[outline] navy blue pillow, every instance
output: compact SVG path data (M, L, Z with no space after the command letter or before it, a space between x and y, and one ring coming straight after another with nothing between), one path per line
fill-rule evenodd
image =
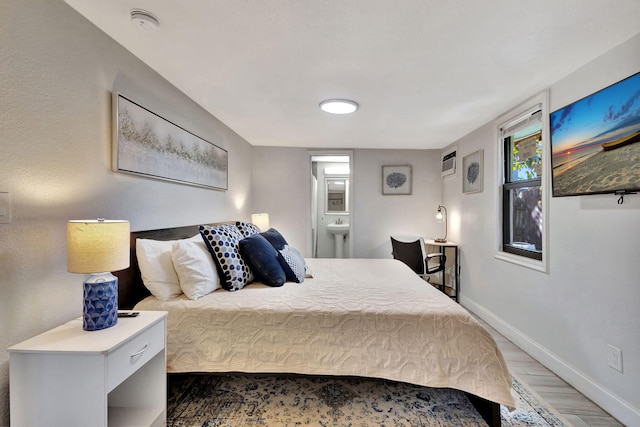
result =
M260 233L263 237L265 237L274 248L279 251L283 249L287 242L283 236L274 228L270 228L270 229L264 232Z
M304 280L304 269L306 265L302 254L294 248L289 247L285 238L274 228L271 228L265 232L259 233L278 251L278 261L286 276L287 281L290 281L300 283ZM302 265L303 271L302 276L299 275L300 265Z
M255 234L239 241L239 248L240 254L258 280L271 287L278 287L283 285L287 278L279 260L279 253L266 238L259 234Z

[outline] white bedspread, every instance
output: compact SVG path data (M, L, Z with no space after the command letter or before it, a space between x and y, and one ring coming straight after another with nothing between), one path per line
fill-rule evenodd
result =
M308 278L301 284L289 282L279 288L271 288L256 283L236 292L218 290L194 302L183 296L164 302L150 296L134 307L139 310L168 310L167 372L239 372L350 375L382 378L433 387L447 387L466 391L491 401L513 406L511 394L511 377L499 349L490 335L465 309L423 281L399 261L388 259L307 259L315 278Z

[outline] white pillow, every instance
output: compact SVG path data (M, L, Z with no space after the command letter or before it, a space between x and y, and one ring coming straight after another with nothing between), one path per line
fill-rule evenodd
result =
M196 300L203 296L208 294L221 287L220 282L213 259L200 235L198 235L199 240L183 240L175 242L172 247L172 258L174 267L178 277L180 286L185 295L192 300Z
M137 258L143 282L152 295L161 300L168 300L176 297L183 293L180 287L179 280L172 261L172 246L178 240L162 241L147 239L136 239L136 250ZM186 240L202 239L198 235Z

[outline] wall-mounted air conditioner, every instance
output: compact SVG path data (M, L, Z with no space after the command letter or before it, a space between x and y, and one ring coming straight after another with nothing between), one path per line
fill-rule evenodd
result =
M443 177L455 174L456 170L456 159L457 147L454 146L447 149L442 152L441 165L441 176Z

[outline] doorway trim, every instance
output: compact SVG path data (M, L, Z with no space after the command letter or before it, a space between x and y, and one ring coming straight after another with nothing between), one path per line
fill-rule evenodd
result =
M306 211L305 215L306 239L307 243L306 252L310 258L313 254L312 245L313 240L312 231L312 214L311 210L313 204L311 199L312 189L312 158L315 156L349 156L349 170L350 190L348 195L349 215L349 233L350 241L348 254L349 258L353 258L354 244L354 228L353 224L354 214L356 210L353 201L354 187L354 150L335 150L327 149L325 150L308 150L307 171Z

